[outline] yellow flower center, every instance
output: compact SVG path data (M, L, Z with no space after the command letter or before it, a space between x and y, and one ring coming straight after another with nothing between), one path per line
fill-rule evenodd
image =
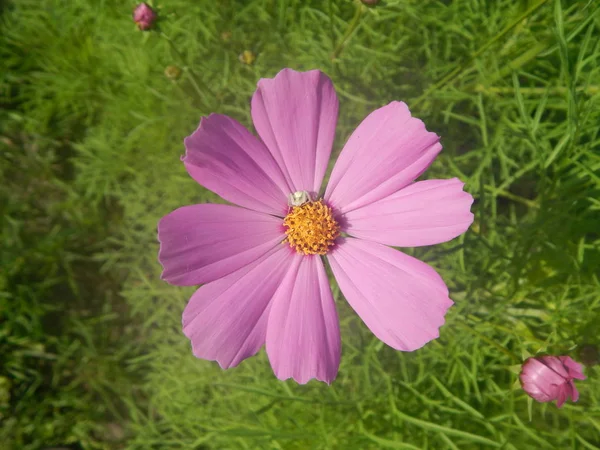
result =
M317 201L310 201L298 206L294 206L284 219L284 224L287 237L283 242L288 242L298 253L302 253L306 255L313 254L325 255L340 233L339 225L333 217L331 208L324 204L321 199Z

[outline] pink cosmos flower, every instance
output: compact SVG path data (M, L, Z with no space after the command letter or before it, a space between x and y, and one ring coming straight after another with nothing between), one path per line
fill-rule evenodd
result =
M157 19L157 15L153 9L149 5L142 1L134 10L133 15L133 21L137 24L139 29L143 31L149 30L153 25L156 19Z
M279 379L292 378L303 384L313 378L330 383L337 375L341 350L339 322L324 264L325 257L347 301L377 337L395 350L412 351L437 338L447 310L452 304L444 282L432 267L389 246L423 246L449 241L466 231L474 219L469 209L473 200L458 179L414 181L427 169L441 149L438 135L427 131L421 121L412 117L405 103L395 101L369 114L353 133L340 154L322 198L318 195L331 153L338 113L338 100L331 80L318 70L301 73L285 68L273 79L261 79L251 102L252 118L260 140L232 118L214 113L202 119L197 130L185 139L186 153L182 159L191 178L235 205L207 204L183 206L161 219L158 226L163 279L174 285L202 285L192 296L183 314L183 331L191 341L195 357L217 361L222 368L230 368L258 352L264 344L274 372Z
M543 356L528 358L524 363L520 375L520 380L523 388L528 395L540 402L546 402L557 400L557 407L560 408L569 397L574 402L578 402L579 394L574 384L573 379L585 380L587 378L583 375L581 365L576 362L568 356Z

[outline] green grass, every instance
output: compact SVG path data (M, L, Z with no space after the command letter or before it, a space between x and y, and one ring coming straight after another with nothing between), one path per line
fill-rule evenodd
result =
M131 22L132 2L82 0L12 1L1 10L0 65L0 195L2 263L0 278L0 440L9 450L71 444L84 448L178 449L264 448L269 449L480 449L600 449L600 386L598 366L586 368L587 380L578 383L582 399L559 410L552 404L529 403L516 378L522 359L539 352L577 356L582 344L600 345L600 7L595 1L521 0L389 0L361 10L357 28L349 30L358 4L348 0L176 0L159 2L159 31L140 33ZM475 198L475 223L465 236L439 246L406 250L435 267L447 282L454 302L438 340L413 353L395 352L375 339L334 287L342 328L343 353L339 376L331 386L314 381L304 386L274 378L264 351L225 373L214 363L195 359L180 329L182 311L193 289L176 288L160 281L155 227L159 218L181 205L217 200L188 177L178 157L184 152L182 139L194 130L201 116L214 112L229 114L251 128L249 101L259 78L272 76L284 67L324 70L334 81L341 103L334 157L352 131L370 111L393 100L404 100L429 129L442 136L443 152L425 176L432 178L461 177ZM181 79L171 80L163 74L169 64L183 68ZM246 49L257 55L252 65L241 64L238 56Z

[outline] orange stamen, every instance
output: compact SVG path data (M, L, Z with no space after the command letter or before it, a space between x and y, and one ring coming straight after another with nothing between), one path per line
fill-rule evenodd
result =
M339 236L340 232L339 225L333 217L331 208L324 204L321 200L312 202L308 202L298 206L294 206L284 219L284 225L287 229L286 232L287 238L283 241L289 243L298 253L302 253L306 255L313 254L325 255L334 244L334 240Z

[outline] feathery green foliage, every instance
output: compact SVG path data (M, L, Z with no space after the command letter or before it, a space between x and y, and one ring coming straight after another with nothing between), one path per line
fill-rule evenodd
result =
M131 23L131 4L113 0L56 0L46 3L18 0L1 11L0 135L2 139L2 253L0 329L0 440L15 449L74 443L86 448L179 449L269 448L526 449L600 449L600 386L598 367L586 368L588 380L578 383L582 399L559 410L552 404L530 404L517 382L518 367L526 356L542 352L574 355L583 343L600 344L600 4L582 0L388 0L371 9L351 0L174 0L158 3L158 29L142 33ZM201 116L214 112L229 114L251 128L249 101L259 78L273 76L283 67L324 70L333 80L341 102L334 156L367 113L393 100L402 100L441 138L444 149L426 176L433 178L461 177L475 198L475 223L463 237L439 246L405 250L434 266L447 282L454 302L438 340L413 353L397 352L377 341L333 287L342 326L343 353L339 376L331 386L314 381L304 386L276 380L263 353L224 373L215 363L195 359L180 328L182 310L193 289L176 288L160 281L155 223L178 206L219 200L188 177L180 161L183 138L193 132ZM180 79L169 79L163 72L171 64L183 69ZM252 64L243 64L238 57L246 49L257 55Z

